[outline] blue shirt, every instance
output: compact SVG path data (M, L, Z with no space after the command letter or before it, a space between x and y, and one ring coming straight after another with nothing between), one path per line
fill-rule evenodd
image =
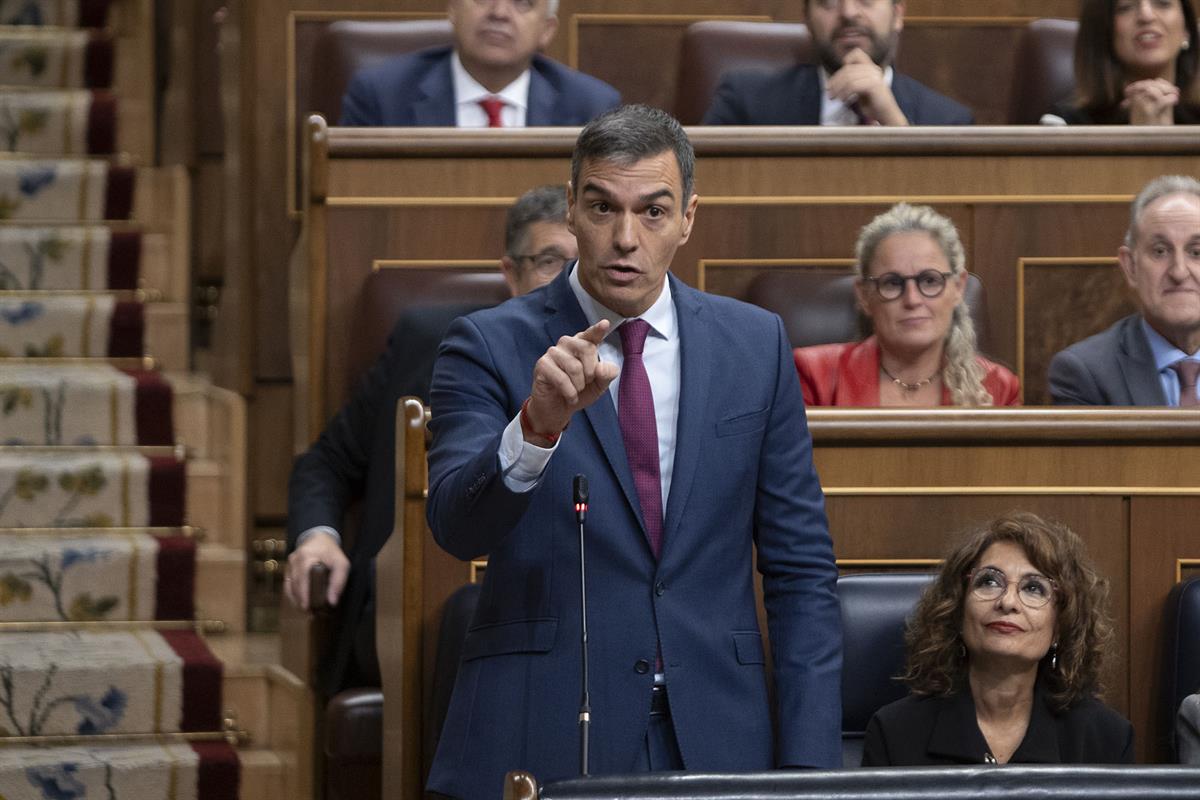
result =
M1151 350L1167 404L1171 406L1180 406L1180 383L1178 374L1170 366L1176 362L1183 359L1200 360L1200 354L1187 354L1171 343L1149 325L1143 317L1140 322Z

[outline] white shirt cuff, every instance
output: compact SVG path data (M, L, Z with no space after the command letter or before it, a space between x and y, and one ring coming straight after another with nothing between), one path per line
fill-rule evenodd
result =
M523 493L532 490L539 482L551 457L557 448L557 442L551 448L543 448L525 441L518 414L510 422L503 432L498 453L503 480L507 488L514 492Z
M299 548L303 543L317 534L324 534L330 536L341 547L342 541L340 534L332 527L322 525L320 526L315 526L304 531L297 537L295 548Z

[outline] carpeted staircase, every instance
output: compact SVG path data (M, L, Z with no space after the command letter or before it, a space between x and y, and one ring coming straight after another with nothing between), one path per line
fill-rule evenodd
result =
M187 372L187 235L184 172L153 166L143 88L121 85L122 43L132 25L149 25L146 0L0 0L0 799L5 800L177 800L235 800L245 780L236 722L222 697L230 677L206 636L242 632L244 612L244 413L240 399ZM253 674L239 664L235 682ZM142 82L154 74L146 63Z

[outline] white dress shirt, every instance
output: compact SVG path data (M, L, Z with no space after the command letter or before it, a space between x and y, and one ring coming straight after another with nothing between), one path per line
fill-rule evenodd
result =
M641 316L651 327L644 346L643 359L654 397L664 515L671 483L679 407L680 383L680 343L676 310L672 298L669 281L664 279L663 288L655 302ZM556 447L544 448L525 442L518 414L505 429L499 451L500 463L506 485L513 491L525 492L537 485ZM602 305L589 295L580 282L576 263L570 267L569 283L582 309L589 326L604 318L611 322L610 332L599 348L599 359L623 367L623 350L618 326L627 319ZM620 375L609 385L609 400L617 407ZM571 436L569 428L562 437ZM603 397L595 402L606 402Z
M456 51L452 53L451 65L455 102L457 127L470 128L488 127L488 116L478 101L490 96L496 97L505 103L501 111L501 119L504 127L525 127L530 83L530 73L528 68L515 80L499 92L490 92L469 74Z
M859 118L849 106L840 100L830 97L826 89L830 75L822 65L819 70L822 99L820 123L823 126L859 126ZM884 69L883 78L889 88L893 85L894 69L890 66Z

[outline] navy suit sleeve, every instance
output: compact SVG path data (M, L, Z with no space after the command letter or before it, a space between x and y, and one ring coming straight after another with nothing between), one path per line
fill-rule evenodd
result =
M1055 405L1104 405L1102 394L1085 362L1068 349L1060 352L1053 357L1050 364L1047 377L1050 394Z
M744 86L740 86L740 82L738 73L729 73L722 76L712 102L701 121L704 125L739 125L748 124L748 110L746 106L746 99L750 94Z
M842 638L840 609L836 594L836 569L821 490L812 458L812 444L790 347L782 321L776 318L776 386L761 458L755 510L755 534L774 664L780 727L777 758L781 766L841 767L841 690Z
M435 366L431 397L433 443L429 455L429 496L426 515L435 539L442 548L459 559L468 560L491 552L516 526L539 488L522 493L512 492L505 484L499 468L498 448L503 431L520 408L513 402L514 393L507 391L487 339L471 317L456 319L445 337ZM522 397L527 396L533 368L531 364L523 387L513 390Z
M393 420L398 394L392 378L403 371L403 349L398 342L404 338L398 327L389 338L387 349L374 364L351 399L330 422L314 444L295 460L288 487L288 542L290 551L300 533L316 525L327 525L340 530L345 512L351 503L363 496L372 445L381 437L394 438L394 421L388 422L387 414Z
M365 70L359 70L352 78L348 87L342 98L342 111L338 124L344 126L378 126L383 124L376 84L368 78Z

